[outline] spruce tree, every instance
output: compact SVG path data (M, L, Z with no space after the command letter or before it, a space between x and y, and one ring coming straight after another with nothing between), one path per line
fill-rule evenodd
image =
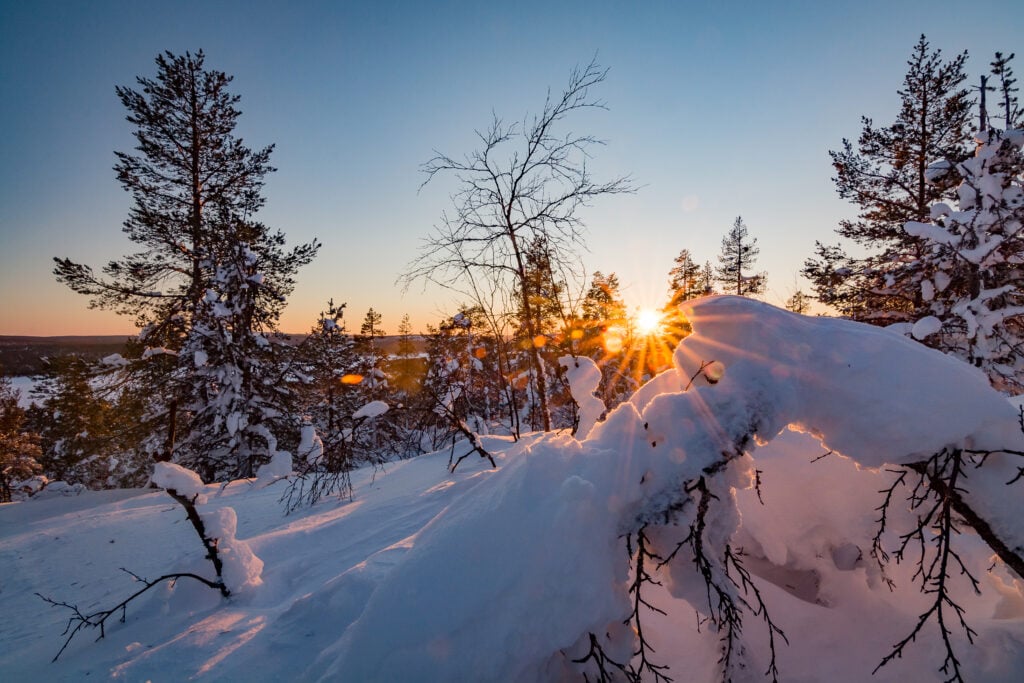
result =
M803 273L812 283L818 299L849 318L882 325L915 320L923 315L926 307L920 295L920 283L931 275L923 258L925 247L921 239L902 230L907 221L930 222L931 204L951 198L957 183L956 165L969 155L971 97L964 87L966 52L946 62L939 49L932 51L923 34L912 51L900 96L902 105L893 124L879 128L866 116L856 145L844 138L841 149L830 153L836 174L833 180L839 195L859 208L857 219L841 221L836 233L856 246L857 255L848 254L844 247L817 243L815 256L806 261Z
M115 450L111 433L111 403L97 394L92 385L95 374L87 362L75 356L66 356L51 361L51 375L41 382L35 393L42 402L28 411L31 428L40 435L42 451L40 459L44 474L51 479L83 484L90 489L107 487L110 473L110 462Z
M737 217L732 227L722 241L722 249L718 257L719 265L715 272L716 281L722 285L725 292L743 296L763 293L766 285L766 273L750 273L760 252L755 238L749 237L748 231L741 217Z

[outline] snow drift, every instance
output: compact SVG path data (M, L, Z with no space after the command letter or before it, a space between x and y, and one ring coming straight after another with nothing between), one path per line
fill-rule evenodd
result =
M1016 410L975 369L892 332L839 320L798 316L746 298L719 297L697 301L685 312L695 331L676 349L674 369L653 379L580 440L564 434L530 435L516 443L482 436L499 468L470 458L455 475L444 472L445 454L392 465L386 477L359 474L354 502L326 504L285 520L267 489L250 490L240 481L207 498L211 510L230 502L238 517L238 533L265 563L261 586L227 602L177 588L151 600L162 607L140 605L98 645L77 642L53 667L2 654L0 665L21 674L72 679L97 670L140 679L173 670L178 678L273 680L581 680L589 645L596 640L610 658L627 663L638 645L635 633L623 625L631 613L631 558L625 543L643 529L657 557L679 556L653 573L664 584L646 596L669 614L642 613L652 646L675 680L713 680L719 676L719 633L691 615L710 613L707 588L683 540L705 505L710 511L702 532L709 548L743 547L765 603L791 645L777 644L781 680L864 680L889 649L912 628L923 606L908 563L888 567L893 594L868 556L882 495L892 478L884 466L915 463L944 448L1022 448ZM956 633L958 651L973 680L1009 681L1024 663L1024 596L1020 580L991 558L992 552L973 535L964 535L961 557L982 579L980 596L963 580L955 588L980 636L972 648ZM965 495L1017 549L1022 545L1021 485L1005 486L1017 469L1011 455L995 454L965 483ZM97 508L97 517L33 519L29 531L4 530L3 548L37 557L50 552L32 533L128 534L127 518L140 514L148 526L168 528L167 507L147 512L139 505ZM875 677L882 680L941 680L942 647L923 638ZM730 676L760 681L771 656L755 618L744 632L744 645ZM0 642L31 643L31 655L52 654L58 614L23 627L0 626ZM61 581L79 567L63 567L33 579L17 571L11 584L18 614L40 613L42 606L21 600L27 590L68 591ZM97 578L87 583L96 595L113 588ZM588 388L588 368L582 367L574 391ZM913 515L894 509L893 527ZM98 564L104 553L77 548ZM165 552L164 563L182 561Z

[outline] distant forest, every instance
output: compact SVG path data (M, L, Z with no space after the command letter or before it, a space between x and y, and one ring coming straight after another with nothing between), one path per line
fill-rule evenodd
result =
M112 354L125 352L125 346L129 337L125 335L71 336L38 337L30 336L0 336L0 376L20 376L43 375L51 373L51 359L73 356L89 361L95 361ZM396 354L398 345L399 335L381 337L378 341L386 354ZM413 336L411 340L419 353L425 350L425 344L421 337ZM308 335L304 334L286 335L295 343L300 342Z

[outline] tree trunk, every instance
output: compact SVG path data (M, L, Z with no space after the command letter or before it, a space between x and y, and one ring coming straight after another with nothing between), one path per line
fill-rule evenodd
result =
M517 266L523 310L529 338L529 355L534 371L543 431L551 431L551 422L547 398L547 387L539 351L535 343L535 339L538 335L533 309L530 302L528 279L524 262L514 231L509 227L508 232L512 244Z

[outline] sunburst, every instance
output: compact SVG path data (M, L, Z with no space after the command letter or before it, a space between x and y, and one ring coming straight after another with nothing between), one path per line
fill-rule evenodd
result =
M642 336L657 336L662 332L663 314L659 311L649 308L639 309L635 316L634 322L637 333Z

